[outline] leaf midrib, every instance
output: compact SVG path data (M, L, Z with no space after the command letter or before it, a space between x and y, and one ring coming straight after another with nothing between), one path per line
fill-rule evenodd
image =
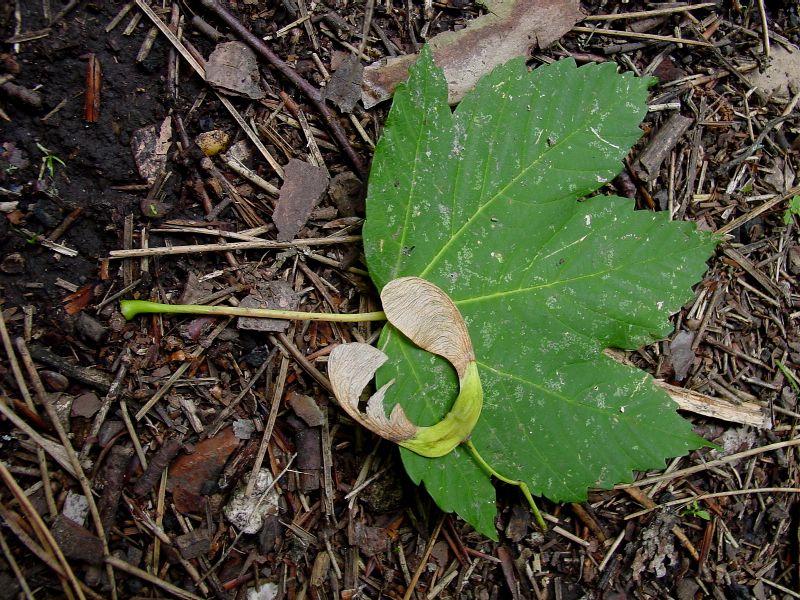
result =
M462 235L466 232L476 219L491 205L498 199L503 196L508 189L522 178L552 152L575 136L584 132L581 128L588 122L587 118L581 125L555 144L549 147L516 175L476 210L439 250L418 277L424 278ZM482 185L486 185L487 176L484 174ZM398 255L397 265L399 265L401 255ZM504 108L508 101L504 102Z

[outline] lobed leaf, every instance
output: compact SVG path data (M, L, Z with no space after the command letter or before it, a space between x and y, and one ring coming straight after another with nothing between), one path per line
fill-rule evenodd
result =
M638 125L645 113L648 80L617 73L612 63L577 66L568 59L529 72L522 60L513 60L484 77L453 113L448 106L446 82L425 50L405 86L398 90L375 156L370 181L364 239L369 271L379 289L395 278L414 275L436 284L450 296L468 324L484 388L484 408L471 439L483 457L502 475L526 482L533 493L559 501L582 500L588 486L605 487L631 479L632 471L663 467L665 458L705 444L675 412L674 403L642 372L617 364L601 354L605 347L634 348L671 332L668 316L690 298L692 284L701 276L717 239L687 223L670 222L666 214L634 211L629 199L601 196L583 199L620 172L622 159L641 134ZM457 378L447 361L419 350L388 324L378 345L390 358L377 374L378 385L397 380L387 393L387 404L399 403L413 423L433 424L446 414L457 393ZM402 450L403 461L413 481L422 482L442 509L454 511L486 535L496 538L494 492L490 481L468 454L459 449L441 458L427 459Z

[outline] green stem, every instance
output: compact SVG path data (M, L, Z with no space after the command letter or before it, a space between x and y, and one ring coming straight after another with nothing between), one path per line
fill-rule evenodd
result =
M792 387L796 394L800 394L800 383L794 374L780 361L776 360L776 364L785 376L789 381L791 387Z
M483 470L489 475L507 484L518 487L528 502L534 514L535 519L537 523L542 530L547 530L547 527L526 483L520 480L514 480L504 476L498 472L484 460L471 440L465 440L462 444L469 452Z
M124 317L129 320L140 314L149 313L164 313L226 316L320 321L343 322L383 321L387 318L384 313L380 311L365 313L346 314L332 313L319 313L271 309L183 304L174 305L140 300L122 300L120 304L121 311Z

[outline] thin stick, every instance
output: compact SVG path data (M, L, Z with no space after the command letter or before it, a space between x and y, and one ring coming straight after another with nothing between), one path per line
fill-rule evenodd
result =
M436 526L427 544L423 555L418 566L413 575L406 589L403 600L409 600L413 594L418 581L426 567L429 558L435 543L441 530L446 515L442 514L438 521Z
M660 508L688 504L706 499L744 495L756 493L787 493L800 494L800 488L764 487L766 488L759 488L736 490L730 490L722 492L710 493L693 496L670 501L647 508L625 516L623 520L629 520L643 515Z
M762 32L762 44L764 53L766 58L770 58L770 46L768 22L764 2L764 0L757 0L758 8Z
M201 597L180 588L124 561L113 556L107 556L105 559L107 565L131 575L138 577L178 597L188 600L203 600Z
M74 595L70 587L70 582L67 576L52 551L48 552L43 545L46 545L46 540L42 539L38 542L27 533L28 529L22 527L24 519L0 503L0 517L5 525L13 532L21 543L33 554L38 558L59 577L62 589L69 600L74 600ZM79 582L85 593L95 600L103 600L84 584Z
M221 428L227 418L233 413L236 408L262 375L267 371L267 387L271 378L271 371L268 370L278 349L273 348L266 359L241 390L234 400L229 403L206 429L206 431L199 437L206 438L214 436Z
M59 444L42 436L33 429L14 412L10 408L3 399L0 399L0 413L41 447L60 465L72 476L76 476L73 466L69 460L63 447Z
M252 495L263 460L266 453L280 406L283 394L290 361L284 356L282 358L278 376L272 398L272 404L268 418L251 472L245 491L245 497Z
M0 460L0 476L21 506L37 535L48 545L80 600L86 599L80 584L61 550L44 522L39 515L22 489L2 462Z
M154 228L149 231L155 233L205 235L234 239L242 241L263 241L263 238L253 235L244 234L240 232L231 232L209 227L179 227L165 226L167 227Z
M228 325L232 319L229 318L219 323L209 335L203 340L203 344L192 354L188 356L186 361L180 365L167 381L141 409L136 413L135 417L137 421L141 420L149 411L164 395L187 369L204 354L206 348L210 347L211 343ZM133 303L139 301L129 301Z
M713 47L713 44L709 42L661 35L635 32L603 29L588 27L574 26L571 31L577 33L583 33L594 34L612 37L619 37L664 42L707 47Z
M658 16L664 16L672 14L707 8L713 8L717 7L717 2L707 2L699 4L657 9L651 10L612 14L600 15L593 15L582 18L582 21L610 21L622 19L631 19L646 18Z
M239 175L247 179L252 183L258 186L265 191L274 196L279 196L280 190L276 187L264 179L241 162L235 157L226 153L219 156L223 163Z
M800 437L783 442L779 442L737 453L709 462L664 474L645 478L628 484L621 484L614 486L614 489L623 489L634 487L643 487L655 483L689 475L706 470L745 458L783 448L800 445Z
M7 542L0 529L0 546L1 546L7 562L8 562L27 600L32 600L35 599L24 575L20 569Z
M270 340L276 344L279 342L281 347L292 356L301 367L329 392L333 394L333 389L330 382L326 376L322 374L288 338L284 333L279 333L277 338L270 336Z
M79 459L83 460L87 457L100 431L112 404L119 398L121 391L124 379L127 374L130 363L129 351L126 346L123 353L117 373L99 410L95 417L87 439L86 439L79 455Z
M755 218L780 203L789 199L800 192L800 186L795 186L785 194L779 195L747 213L738 217L732 221L721 227L715 232L718 234L726 234L747 222Z
M132 440L137 457L143 470L147 470L148 463L142 447L129 413L126 400L124 398L120 400L120 412L127 431Z
M39 414L33 401L16 357L6 325L2 311L0 309L0 335L16 382L19 390L25 401L26 406L31 410L33 414ZM53 519L57 516L58 512L53 495L47 465L45 451L42 447L37 445L36 452L43 485L46 503L50 514Z
M237 534L233 541L210 568L203 574L198 583L202 582L212 574L227 558L230 553L235 547L239 540L244 534L244 530L240 530ZM293 453L289 458L285 467L274 477L272 482L266 489L259 499L256 509L267 496L269 492L289 470L297 456L297 453Z
M44 407L52 425L56 430L77 478L88 504L97 535L101 540L105 557L110 555L108 544L104 527L96 504L91 486L83 470L78 457L50 398L43 386L24 339L16 338L16 346L40 402ZM112 568L107 566L107 573L111 590L112 600L117 600L117 587Z
M119 259L146 256L170 256L197 253L220 251L253 250L262 249L281 249L298 247L319 246L354 243L361 241L362 237L358 235L322 238L302 239L286 242L281 242L270 240L246 242L238 242L223 244L202 244L171 247L163 247L142 249L112 250L108 256L113 259Z
M140 421L159 400L171 389L173 385L192 364L194 359L190 358L181 364L169 378L156 392L142 407L135 415L135 420Z

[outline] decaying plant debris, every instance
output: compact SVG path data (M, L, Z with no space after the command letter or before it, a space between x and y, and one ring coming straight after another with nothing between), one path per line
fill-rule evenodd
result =
M2 303L0 547L0 590L8 597L351 598L598 598L793 598L800 587L798 552L797 375L800 370L798 220L784 213L798 190L798 100L798 7L767 2L681 5L582 2L587 17L550 48L532 50L532 67L570 54L578 61L616 61L622 69L656 76L643 138L612 187L646 210L662 210L728 236L690 303L675 316L675 336L619 358L648 370L692 407L696 431L719 444L611 492L593 493L586 504L543 505L551 529L539 532L515 487L500 495L500 544L490 542L436 508L402 476L393 449L355 426L335 404L325 362L333 347L344 342L375 343L378 324L279 321L280 328L254 332L230 318L151 316L126 323L117 309L120 297L203 304L237 304L248 296L271 299L279 309L347 313L379 310L359 253L364 176L386 112L379 107L342 115L324 101L324 82L355 55L364 66L384 57L415 53L422 41L441 31L456 31L483 12L475 2L338 2L230 3L231 14L214 3L44 3L18 1L0 6L3 46L0 55L0 295ZM205 84L204 63L218 44L236 40L249 44L259 64L256 101ZM326 192L289 215L288 227L302 220L294 240L280 241L271 217L285 191L288 161L300 161L331 177ZM199 134L219 130L230 137L221 154L205 155L193 142ZM258 502L226 508L234 496L263 499L258 533L244 533Z

